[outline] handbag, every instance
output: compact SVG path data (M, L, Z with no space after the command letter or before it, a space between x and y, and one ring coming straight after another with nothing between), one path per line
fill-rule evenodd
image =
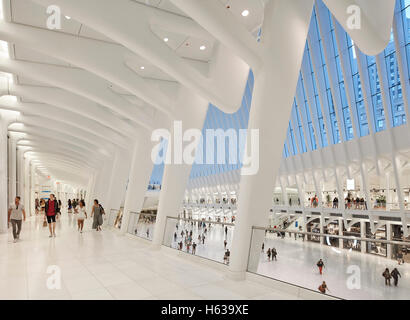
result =
M43 227L47 227L48 224L46 220L44 220L43 223Z

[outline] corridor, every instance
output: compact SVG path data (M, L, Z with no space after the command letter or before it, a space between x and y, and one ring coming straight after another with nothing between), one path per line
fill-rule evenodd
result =
M30 217L23 225L20 242L13 243L11 232L0 235L0 299L38 299L42 300L67 299L83 300L134 299L227 299L295 299L296 296L287 295L282 292L249 280L237 282L227 279L224 272L203 264L201 260L191 261L166 249L157 251L150 249L150 243L135 237L122 235L114 229L104 229L99 233L91 229L91 220L86 221L83 234L79 234L76 229L75 219L64 211L62 217L57 223L56 238L48 238L48 229L42 226L42 216ZM55 270L48 275L47 269L57 266L61 272L61 289L47 289L47 279L56 275Z

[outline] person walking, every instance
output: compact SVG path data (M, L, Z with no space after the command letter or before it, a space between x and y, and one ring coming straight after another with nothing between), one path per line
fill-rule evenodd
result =
M224 243L224 249L226 249L227 245L227 241L225 238Z
M45 213L47 220L47 221L49 228L50 233L49 237L56 237L55 229L56 217L57 214L59 210L57 201L54 194L50 194L50 198L49 199L45 204Z
M262 254L264 251L264 243L262 243ZM265 231L266 231L266 230L265 229Z
M100 205L98 200L96 199L95 199L91 214L91 217L93 217L93 224L92 228L95 229L97 230L95 231L101 231L101 226L103 223L103 214L105 214L103 207Z
M391 277L392 277L390 273L388 268L386 268L382 275L385 279L385 285L391 286Z
M268 248L267 253L268 261L272 260L271 259L271 250L272 249Z
M192 247L192 254L195 255L196 253L196 248L197 246L195 242L193 242Z
M277 252L275 248L272 248L271 252L272 256L272 262L273 260L277 261Z
M75 210L75 212L77 215L78 230L81 234L82 233L84 224L84 220L87 219L87 215L85 205L85 201L83 200L82 199L79 203L79 204Z
M20 196L16 196L14 204L10 205L8 212L8 224L10 224L11 222L13 235L14 243L16 243L19 239L22 226L22 221L26 221L26 215L24 207L20 202L21 199Z
M225 235L226 237L228 232L228 228L226 225L225 227Z
M318 289L322 294L326 294L326 291L329 290L325 281L323 281L321 285L320 285Z
M324 265L324 263L321 258L317 263L317 268L318 266L320 274L321 276L323 271Z
M396 286L397 288L398 282L398 277L401 277L401 275L397 269L398 268L394 268L391 273L391 277L394 279L394 286Z
M71 199L68 199L68 205L67 203L68 209L68 213L72 213L72 204Z
M227 265L229 265L230 259L230 251L228 248L226 251L226 261Z

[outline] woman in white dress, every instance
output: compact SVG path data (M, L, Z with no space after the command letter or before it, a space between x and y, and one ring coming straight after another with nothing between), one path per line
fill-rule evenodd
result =
M75 209L75 213L77 214L78 230L81 234L83 229L84 224L84 220L87 219L87 215L85 207L85 202L84 200L80 200L79 204Z

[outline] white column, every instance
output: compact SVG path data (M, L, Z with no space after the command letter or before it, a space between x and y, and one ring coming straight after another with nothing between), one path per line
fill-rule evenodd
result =
M361 234L361 238L366 238L366 221L364 220L360 220L360 226ZM366 253L366 250L367 242L362 241L361 244L361 253Z
M31 162L30 167L30 201L32 208L32 212L35 213L35 201L36 197L35 196L35 168L33 164Z
M7 135L7 130L8 124L5 120L0 118L0 233L4 233L7 232L7 211L8 207L7 198L7 160L8 148L7 144L8 140Z
M343 236L343 220L344 219L340 218L338 220L339 231L339 235L342 236ZM342 249L343 249L343 239L339 239L339 248Z
M20 196L22 201L24 202L24 158L23 160L24 153L23 149L19 148L17 148L17 157L16 155L17 161L17 187L16 192L17 190L17 195Z
M121 233L127 233L130 217L130 212L141 212L143 205L150 177L153 167L153 163L151 157L151 152L152 148L149 135L143 135L138 141L135 146L132 159L131 167L125 201L121 227Z
M387 222L386 225L386 239L388 240L392 240L392 226L390 222ZM387 244L387 257L388 259L392 259L392 252L393 246L391 244Z
M153 240L153 246L158 249L162 243L164 236L167 219L167 216L177 217L179 212L191 171L192 165L184 162L182 164L174 163L175 157L178 157L182 151L182 145L178 145L175 140L177 132L173 126L171 135L174 141L168 141L167 155L173 155L172 164L166 164L164 172L162 187L160 195L156 222ZM194 128L201 130L204 122L208 106L208 102L185 88L181 86L176 107L177 108L175 120L182 122L183 130Z
M115 155L114 164L112 168L112 172L111 181L109 187L109 202L106 206L106 210L110 210L112 209L119 210L120 208L121 202L126 189L126 185L129 172L130 162L130 154L124 150L118 150ZM105 212L108 213L108 211Z
M16 142L15 137L14 139L12 135L10 135L9 146L9 158L8 156L9 164L9 202L13 202L15 197L16 197L17 192L16 187L16 165L17 161L16 156Z
M24 204L25 210L27 215L30 216L32 215L30 196L30 162L28 158L24 157L24 189Z
M252 225L266 227L268 223L269 210L272 204L272 192L282 157L283 144L285 139L302 60L314 2L309 0L297 1L287 1L280 0L267 2L265 9L265 18L262 28L262 35L261 42L264 47L265 59L263 67L255 72L255 85L249 122L249 129L259 129L259 170L255 175L241 176L240 189L238 200L238 211L231 253L230 269L232 278L243 279L247 268L247 262L249 257L250 269L256 269L259 261L261 247L264 235L264 231L259 231L257 236L252 234ZM249 248L251 244L251 237L254 241L252 247L256 249L249 254Z

